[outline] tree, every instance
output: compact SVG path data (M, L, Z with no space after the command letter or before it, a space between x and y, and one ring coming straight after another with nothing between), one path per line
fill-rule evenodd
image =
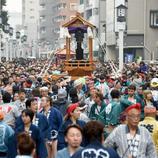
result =
M4 11L3 8L3 6L6 6L6 0L0 0L0 15L2 18L2 22L3 26L7 24L8 22L8 11ZM3 28L3 30L4 30L4 29Z

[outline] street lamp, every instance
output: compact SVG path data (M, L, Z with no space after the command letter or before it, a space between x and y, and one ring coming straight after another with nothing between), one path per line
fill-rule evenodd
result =
M117 9L117 21L120 22L125 22L126 20L126 13L127 7L124 5L122 4L116 7Z
M12 39L13 35L13 27L9 27L9 37L10 35L9 44L9 57L10 61L12 61L13 55L13 43Z
M12 43L13 45L13 51L12 49L13 53L13 58L16 58L17 54L16 56L16 48L17 40L15 39L14 38Z
M119 33L119 70L122 71L123 69L123 61L124 57L123 52L123 45L124 45L123 43L124 33L126 26L125 21L126 23L126 17L127 7L125 5L121 4L116 7L117 11L117 21Z
M22 56L25 57L26 57L25 50L25 43L27 40L27 36L25 35L24 34L21 38L22 50Z
M21 34L18 30L16 33L17 45L17 51L18 49L17 53L17 57L20 57L20 38Z
M9 37L8 37L10 25L9 24L5 24L4 26L4 30L6 38L4 39L6 39L5 44L5 49L6 61L10 60L9 59Z

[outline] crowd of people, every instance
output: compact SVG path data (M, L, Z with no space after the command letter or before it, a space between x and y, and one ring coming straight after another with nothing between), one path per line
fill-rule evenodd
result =
M62 69L49 64L46 60L21 60L23 59L10 62L2 62L0 68L0 158L65 158L145 158L157 158L158 152L158 66L141 62L139 64L133 63L124 65L124 70L116 74L110 63L98 64L92 75L72 80L70 76L64 75L57 79L50 77L55 70L62 73ZM45 66L48 71L42 71Z

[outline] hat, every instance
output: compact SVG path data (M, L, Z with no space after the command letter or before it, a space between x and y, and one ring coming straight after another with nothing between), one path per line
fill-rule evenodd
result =
M138 109L137 110L141 111L141 107L140 103L135 103L137 104L134 104L126 108L125 111L127 114L130 110L134 109Z
M67 97L67 93L65 89L61 88L58 90L58 98L66 98Z
M74 81L74 87L76 87L82 84L82 81L79 79L78 79Z
M1 110L0 113L0 121L4 119L4 114Z
M153 106L145 106L144 111L145 114L155 113L156 112L156 108Z
M72 104L68 107L66 111L69 116L70 114L70 113L74 111L79 105L78 103L73 103L75 104Z
M150 87L156 88L154 87L158 87L158 78L153 78L151 81L150 85L152 86Z

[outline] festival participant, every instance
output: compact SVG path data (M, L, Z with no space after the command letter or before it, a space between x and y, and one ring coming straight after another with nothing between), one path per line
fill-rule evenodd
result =
M27 133L23 132L24 133L20 133L17 138L17 144L18 156L17 154L16 158L33 158L35 155L35 148L36 150L35 144L32 138Z
M157 151L158 154L158 123L155 118L156 116L156 108L153 106L145 106L144 110L145 116L144 120L139 123L139 125L145 127L150 133L152 137L156 147Z
M67 147L66 147L63 149L58 151L56 157L57 158L70 158L74 153L80 149L81 149L80 145L82 141L82 131L81 127L76 124L71 124L73 125L69 125L66 129L64 133L65 137L65 141L67 142Z
M52 106L52 100L51 98L47 96L48 97L42 97L41 100L41 105L43 109L42 109L41 113L45 115L46 116L50 127L51 135L51 141L48 141L47 145L48 155L49 158L55 157L57 150L57 140L58 132L62 124L63 119L62 116L61 112L57 109Z
M32 124L33 119L34 115L34 114L31 109L26 109L22 111L22 118L23 124L20 126L16 128L16 136L22 132L25 132L31 136L31 137L34 141L36 145L36 156L39 158L47 158L47 150L43 139L40 132L39 128Z
M9 126L3 121L4 119L4 114L0 109L0 158L8 158L9 155L8 154L9 146L8 146L10 142L9 142L11 137L13 137L14 133L13 129Z
M110 91L108 86L106 82L105 83L105 78L102 74L100 77L100 81L95 85L96 88L100 90L103 95L103 98L106 99L107 103L108 102L110 93L109 91Z
M155 110L158 110L158 102L154 101L153 96L151 90L146 90L143 92L144 98L145 106L153 106L157 109Z
M67 127L72 124L76 124L80 126L82 128L85 124L85 122L81 120L79 120L80 115L80 111L79 104L77 103L73 104L71 104L68 106L66 114L64 118L64 121L59 131L58 138L58 150L60 150L67 146L67 142L66 144L64 137L64 133ZM82 144L83 146L83 143Z
M26 104L25 106L26 98L26 91L24 89L20 89L18 93L19 95L19 100L16 101L15 104L17 107L19 112L20 112L21 114L22 110L26 109Z
M106 124L106 112L105 114L106 105L103 99L103 94L101 92L97 91L95 91L93 97L94 102L95 102L92 106L90 111L89 118L92 120L96 120L100 121L104 124Z
M20 116L20 112L18 110L17 106L12 102L11 101L11 94L7 92L4 92L2 97L3 101L3 104L0 105L0 111L1 109L4 113L4 122L10 126L14 129L15 127L15 123L16 119Z
M146 157L151 158L156 158L157 156L156 150L150 134L146 128L139 126L138 125L138 124L140 120L141 113L141 109L140 104L133 104L126 109L126 114L127 124L116 127L112 132L107 138L105 141L105 146L107 147L111 147L115 148L120 157L125 158L125 157L130 158L135 158L139 157L144 158Z
M13 102L17 102L15 101L19 100L19 96L17 92L15 94L14 92L13 98Z
M48 87L41 87L40 89L41 97L47 97L49 92L49 91Z
M119 101L120 97L120 93L119 90L115 89L113 89L110 94L112 99L110 103L107 105L106 110L106 123L108 127L108 132L111 132L119 123L119 118L121 113L121 109L120 100Z
M141 119L145 118L144 117L144 101L143 101L137 96L135 92L136 90L136 86L131 84L131 85L128 86L128 94L121 97L121 100L120 100L122 111L126 110L125 109L133 104L140 103L141 107Z
M40 113L37 112L38 106L37 100L34 98L30 98L26 100L26 108L31 110L34 114L33 121L32 119L32 124L33 124L38 127L41 133L42 138L46 141L48 141L49 138L50 140L50 129L47 118L46 117L44 114ZM22 116L19 116L16 121L16 128L17 128L24 123L22 121Z
M119 158L119 157L115 150L111 148L106 148L102 145L104 141L104 125L97 121L91 121L87 123L83 129L83 136L86 138L87 142L87 146L84 148L76 152L72 157L73 158L86 158L84 157L91 158L103 157L112 158Z
M84 101L85 98L84 93L82 89L83 86L82 79L80 78L74 81L74 88L76 89L79 102L80 101Z
M67 94L66 90L64 88L60 88L58 91L57 98L57 100L53 102L53 106L59 110L62 114L64 117L66 113L66 111L68 104L67 99L66 101Z
M152 92L151 90L153 97L154 101L158 102L158 77L154 78L153 77L150 83L150 85Z

